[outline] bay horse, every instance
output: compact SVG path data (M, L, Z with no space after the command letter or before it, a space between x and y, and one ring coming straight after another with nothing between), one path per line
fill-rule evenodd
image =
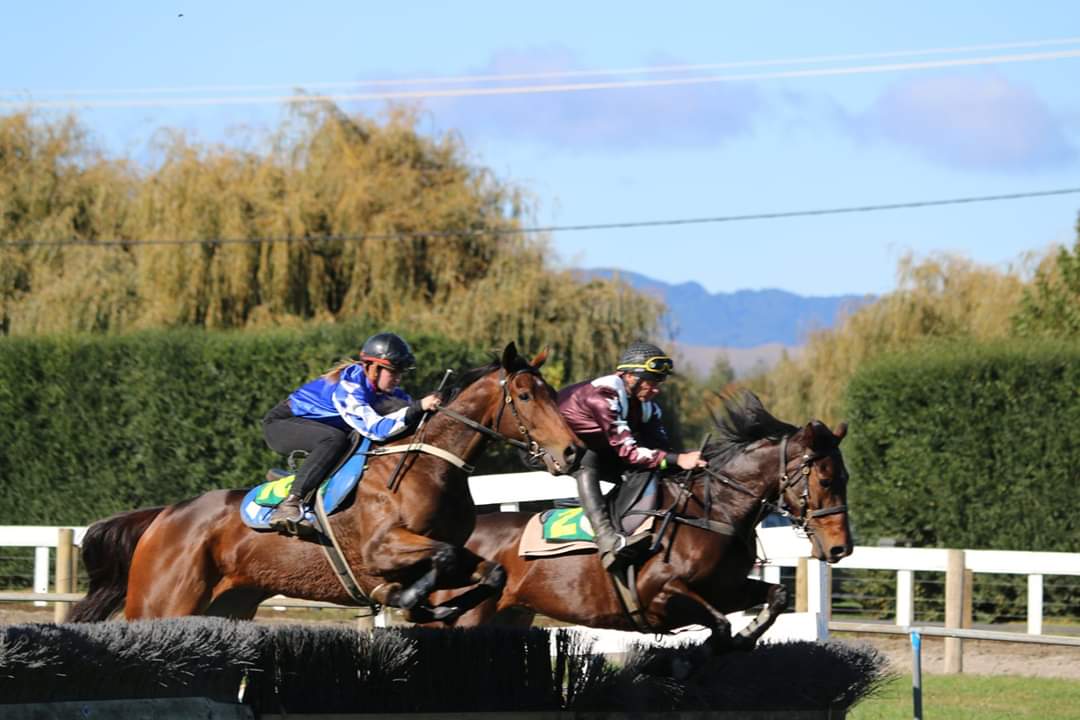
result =
M510 342L497 361L463 375L446 405L429 418L422 440L442 454L409 453L398 475L399 455L368 456L366 470L350 504L329 517L330 526L360 590L374 603L407 608L416 620L451 619L470 606L464 601L432 609L427 596L435 588L477 587L465 592L472 604L500 591L506 579L502 568L463 548L477 517L467 481L467 472L447 459L448 454L469 463L492 435L529 449L555 474L568 471L576 456L578 440L559 414L555 394L537 370L547 355L543 352L527 362ZM90 580L88 595L72 608L71 622L104 620L122 608L127 619L217 614L246 620L253 617L260 602L276 594L346 605L358 605L330 565L319 543L248 527L242 521L239 508L245 490L215 490L173 505L129 511L95 523L88 530L81 549ZM400 438L381 447L412 442L412 438Z
M724 412L716 420L716 439L703 448L708 468L660 476L660 510L648 513L656 516L653 548L657 550L636 570L636 589L641 612L633 616L594 552L528 559L518 556L519 543L531 513L503 512L480 515L466 547L499 563L507 570L507 583L500 597L487 599L454 621L458 627L489 623L529 626L537 612L552 619L589 627L662 633L696 623L712 630L707 642L712 651L752 648L786 605L788 595L782 586L746 577L756 559L755 526L771 508L789 516L811 538L814 557L833 563L852 553L852 543L846 505L847 471L838 445L846 433L846 424L839 424L835 433L818 420L798 428L775 419L752 392L746 391L721 396ZM726 614L763 604L764 608L745 629L733 637Z

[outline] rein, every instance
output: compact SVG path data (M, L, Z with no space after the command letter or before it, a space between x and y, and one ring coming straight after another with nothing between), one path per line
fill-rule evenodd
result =
M539 457L544 453L531 436L521 419L509 389L508 383L517 373L506 374L505 369L500 368L500 386L503 396L494 424L496 428L500 425L505 406L509 406L525 441L509 437L458 412L442 406L437 407L434 411L444 414L474 430L528 452L531 458ZM422 442L422 435L417 441L404 445L385 446L368 452L368 456L418 452L433 455L461 469L467 474L471 474L475 468L456 455L444 449ZM399 472L402 464L400 462L386 485L395 492L399 484Z

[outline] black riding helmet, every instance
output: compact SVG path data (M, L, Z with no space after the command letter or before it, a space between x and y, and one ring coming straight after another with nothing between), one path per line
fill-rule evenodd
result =
M673 360L661 348L648 342L636 341L627 347L620 356L616 369L651 381L661 381L674 371Z
M386 332L376 334L368 338L363 344L360 355L363 362L372 362L399 372L415 369L415 358L408 343L399 336L393 333Z

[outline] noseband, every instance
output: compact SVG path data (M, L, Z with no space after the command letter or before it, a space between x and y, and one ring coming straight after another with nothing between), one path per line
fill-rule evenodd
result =
M804 452L798 470L790 477L787 472L787 447L790 436L784 436L780 443L779 470L779 495L776 509L778 513L787 518L801 530L809 534L813 531L808 527L810 520L825 516L847 512L847 504L809 511L809 477L813 463L824 456ZM786 496L786 490L800 483L798 516L794 514Z

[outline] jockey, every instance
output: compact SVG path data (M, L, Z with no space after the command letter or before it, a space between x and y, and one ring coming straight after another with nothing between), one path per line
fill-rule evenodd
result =
M362 346L359 363L348 359L302 386L269 412L263 420L264 437L270 448L284 454L303 449L310 453L298 472L289 495L268 518L270 527L293 534L304 516L302 501L309 502L312 495L350 446L349 434L354 431L375 441L385 441L414 430L424 412L438 408L441 400L437 392L415 401L398 386L403 373L415 368L414 355L405 340L393 333L379 333L368 338Z
M676 453L670 450L666 431L661 422L661 410L653 400L659 394L662 382L673 372L673 360L657 346L646 342L633 342L620 356L615 373L564 388L558 394L560 411L587 449L575 474L582 506L592 526L604 567L614 573L640 555L639 543L649 539L645 534L629 546L627 535L615 529L599 484L601 479L618 483L625 469L691 469L705 465L699 451Z

